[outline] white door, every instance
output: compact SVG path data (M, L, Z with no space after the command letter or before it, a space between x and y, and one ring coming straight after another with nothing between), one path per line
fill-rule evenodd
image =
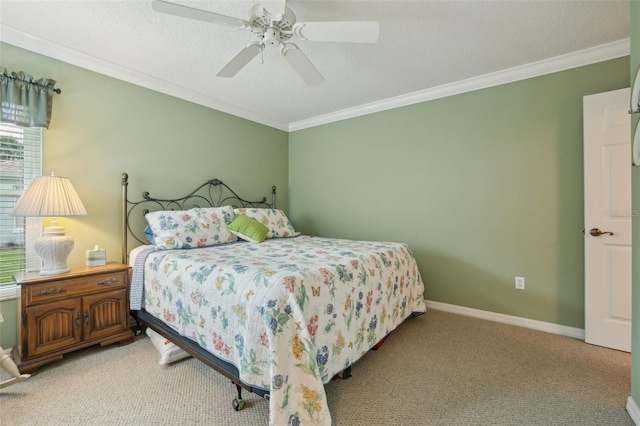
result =
M584 118L584 176L585 198L585 342L629 352L631 348L631 307L632 261L631 250L632 228L631 221L633 214L631 202L631 163L629 99L630 93L628 88L609 92L587 96L583 98Z

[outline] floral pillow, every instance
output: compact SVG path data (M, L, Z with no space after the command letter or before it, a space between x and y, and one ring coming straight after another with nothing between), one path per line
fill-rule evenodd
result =
M265 239L276 238L280 238L293 237L301 234L296 232L286 215L282 210L278 209L254 208L238 208L233 210L236 215L245 215L258 221L265 225L269 229Z
M235 214L231 206L223 207L197 208L180 211L159 211L147 213L145 217L154 236L154 243L157 249L186 249L211 246L236 241L237 237L228 230L227 225L235 218Z

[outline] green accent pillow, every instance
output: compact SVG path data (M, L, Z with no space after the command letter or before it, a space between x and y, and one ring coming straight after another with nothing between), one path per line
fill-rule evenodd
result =
M256 220L245 215L236 215L235 219L227 226L230 232L238 237L247 241L260 243L264 241L269 230L265 225Z

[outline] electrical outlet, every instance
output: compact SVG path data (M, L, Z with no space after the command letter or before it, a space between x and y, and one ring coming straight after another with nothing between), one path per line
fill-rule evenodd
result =
M525 288L525 278L523 277L515 277L515 288L517 289L524 290Z

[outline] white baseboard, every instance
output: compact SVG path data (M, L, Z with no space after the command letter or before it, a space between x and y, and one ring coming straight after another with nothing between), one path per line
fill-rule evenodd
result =
M629 396L627 401L626 408L627 411L636 426L640 426L640 409L631 396Z
M585 335L585 331L583 329L551 323L519 317L491 312L455 305L434 301L427 300L426 303L427 308L483 319L537 330L551 333L574 338L584 341Z

